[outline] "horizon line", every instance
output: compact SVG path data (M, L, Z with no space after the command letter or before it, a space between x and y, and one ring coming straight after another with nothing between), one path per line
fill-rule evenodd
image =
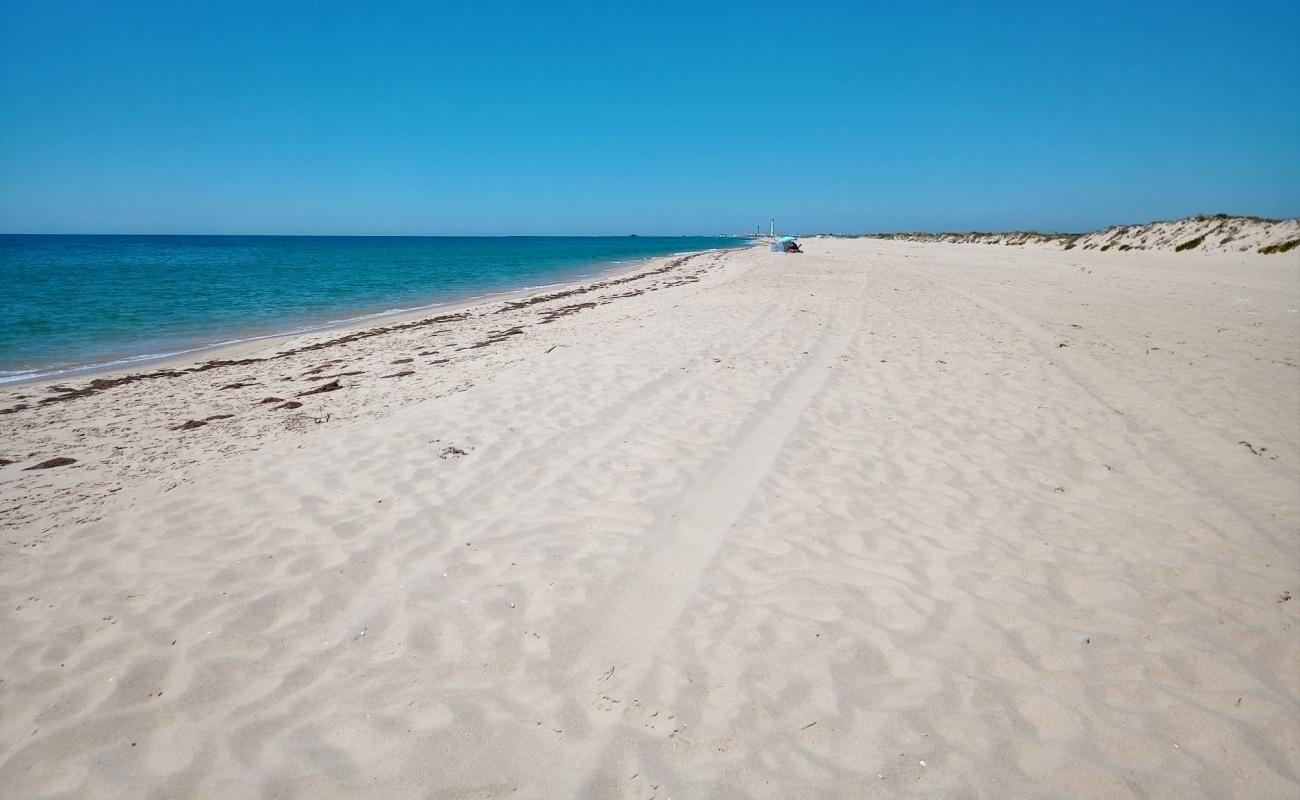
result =
M87 232L34 232L0 231L0 236L99 236L184 237L277 238L738 238L756 236L752 233L648 234L638 233L616 234L589 234L575 233L553 234L367 234L349 233L157 233Z

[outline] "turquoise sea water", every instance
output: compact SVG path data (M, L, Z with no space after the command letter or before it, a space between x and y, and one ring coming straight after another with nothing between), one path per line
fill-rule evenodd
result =
M484 294L552 284L654 256L747 244L743 239L704 237L317 237L0 235L0 383L83 368L128 363L228 342L307 329L371 315L432 305Z

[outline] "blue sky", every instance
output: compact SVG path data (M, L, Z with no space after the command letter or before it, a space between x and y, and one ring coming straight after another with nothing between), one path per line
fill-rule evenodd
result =
M1300 3L1200 2L961 3L389 3L166 3L0 0L0 232L475 234L704 233L750 229L774 215L784 230L1010 229L1080 230L1199 213L1300 215Z

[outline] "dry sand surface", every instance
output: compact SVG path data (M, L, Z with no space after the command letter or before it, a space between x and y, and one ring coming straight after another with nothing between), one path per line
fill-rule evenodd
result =
M1109 253L814 238L800 257L754 249L658 262L622 281L528 304L496 301L373 335L318 334L241 355L242 362L118 383L23 387L0 393L0 490L0 794L7 798L989 797L1296 798L1300 789L1300 467L1300 254ZM26 468L58 456L77 462L41 470Z

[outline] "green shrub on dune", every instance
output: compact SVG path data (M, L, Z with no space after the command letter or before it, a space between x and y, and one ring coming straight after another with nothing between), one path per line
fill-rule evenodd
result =
M1275 254L1288 252L1300 245L1300 238L1297 238L1284 242L1266 246L1259 248L1258 252L1262 254Z

